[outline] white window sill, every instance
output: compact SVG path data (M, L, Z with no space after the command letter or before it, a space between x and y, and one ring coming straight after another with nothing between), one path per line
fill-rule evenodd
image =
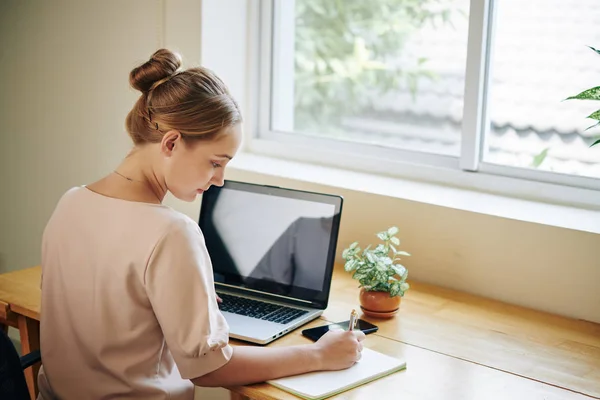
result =
M600 233L600 211L592 210L563 205L558 205L491 194L471 190L364 173L294 161L285 160L244 152L237 155L228 168L318 184L338 188L363 192L455 209L522 221L593 233Z

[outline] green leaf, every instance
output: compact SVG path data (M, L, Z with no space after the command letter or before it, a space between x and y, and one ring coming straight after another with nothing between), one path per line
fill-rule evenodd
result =
M368 275L361 271L356 270L353 275L353 279L360 280L366 278L367 276Z
M596 120L600 121L600 110L597 110L588 116L587 118Z
M350 260L346 262L344 267L345 269L345 271L349 272L357 268L358 264L359 263L355 260Z
M392 269L400 276L403 276L406 272L406 268L403 266L399 264L395 264L397 265L392 265Z
M600 139L597 140L593 143L589 146L592 147L598 144L600 144Z
M587 46L588 47L595 52L600 55L600 50L593 48L595 47Z
M397 227L393 226L388 229L387 232L389 236L393 236L397 234L399 231Z
M550 148L545 148L542 152L534 157L532 161L531 166L537 168L543 163L547 156L548 152Z
M388 234L387 232L381 232L377 234L377 237L382 240L384 240L384 241L389 239Z
M400 240L396 237L391 237L390 241L391 239L391 241L394 245L398 245L400 244Z
M353 242L349 247L349 249L354 249L358 246L358 242Z
M407 252L403 251L399 251L396 254L396 255L409 256L411 255Z
M600 125L600 122L597 123L585 129L585 131L586 131L599 125Z
M587 100L600 100L600 86L598 86L584 91L575 96L568 97L566 100L574 99Z
M400 291L400 289L399 285L394 284L390 290L390 297L393 297L398 295Z
M392 245L390 243L390 248L391 248L394 254L398 253L397 249Z

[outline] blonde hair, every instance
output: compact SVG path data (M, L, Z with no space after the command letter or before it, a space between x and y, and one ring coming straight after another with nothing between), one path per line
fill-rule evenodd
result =
M135 145L160 142L164 134L170 130L178 130L184 139L210 140L215 138L223 129L241 122L242 118L238 105L223 82L211 71L202 67L181 70L181 56L166 49L160 49L151 56L150 60L132 70L129 77L131 86L143 93L127 116L126 123L127 130Z

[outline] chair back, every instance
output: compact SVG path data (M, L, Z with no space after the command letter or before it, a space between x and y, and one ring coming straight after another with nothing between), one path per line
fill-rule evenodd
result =
M0 399L7 400L22 400L29 399L29 394L25 378L22 367L21 360L12 342L4 330L0 328Z

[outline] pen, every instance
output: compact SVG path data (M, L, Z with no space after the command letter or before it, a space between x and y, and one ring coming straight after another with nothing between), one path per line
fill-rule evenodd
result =
M350 331L354 330L356 322L357 316L357 314L355 310L353 309L350 315L349 326L348 330Z

